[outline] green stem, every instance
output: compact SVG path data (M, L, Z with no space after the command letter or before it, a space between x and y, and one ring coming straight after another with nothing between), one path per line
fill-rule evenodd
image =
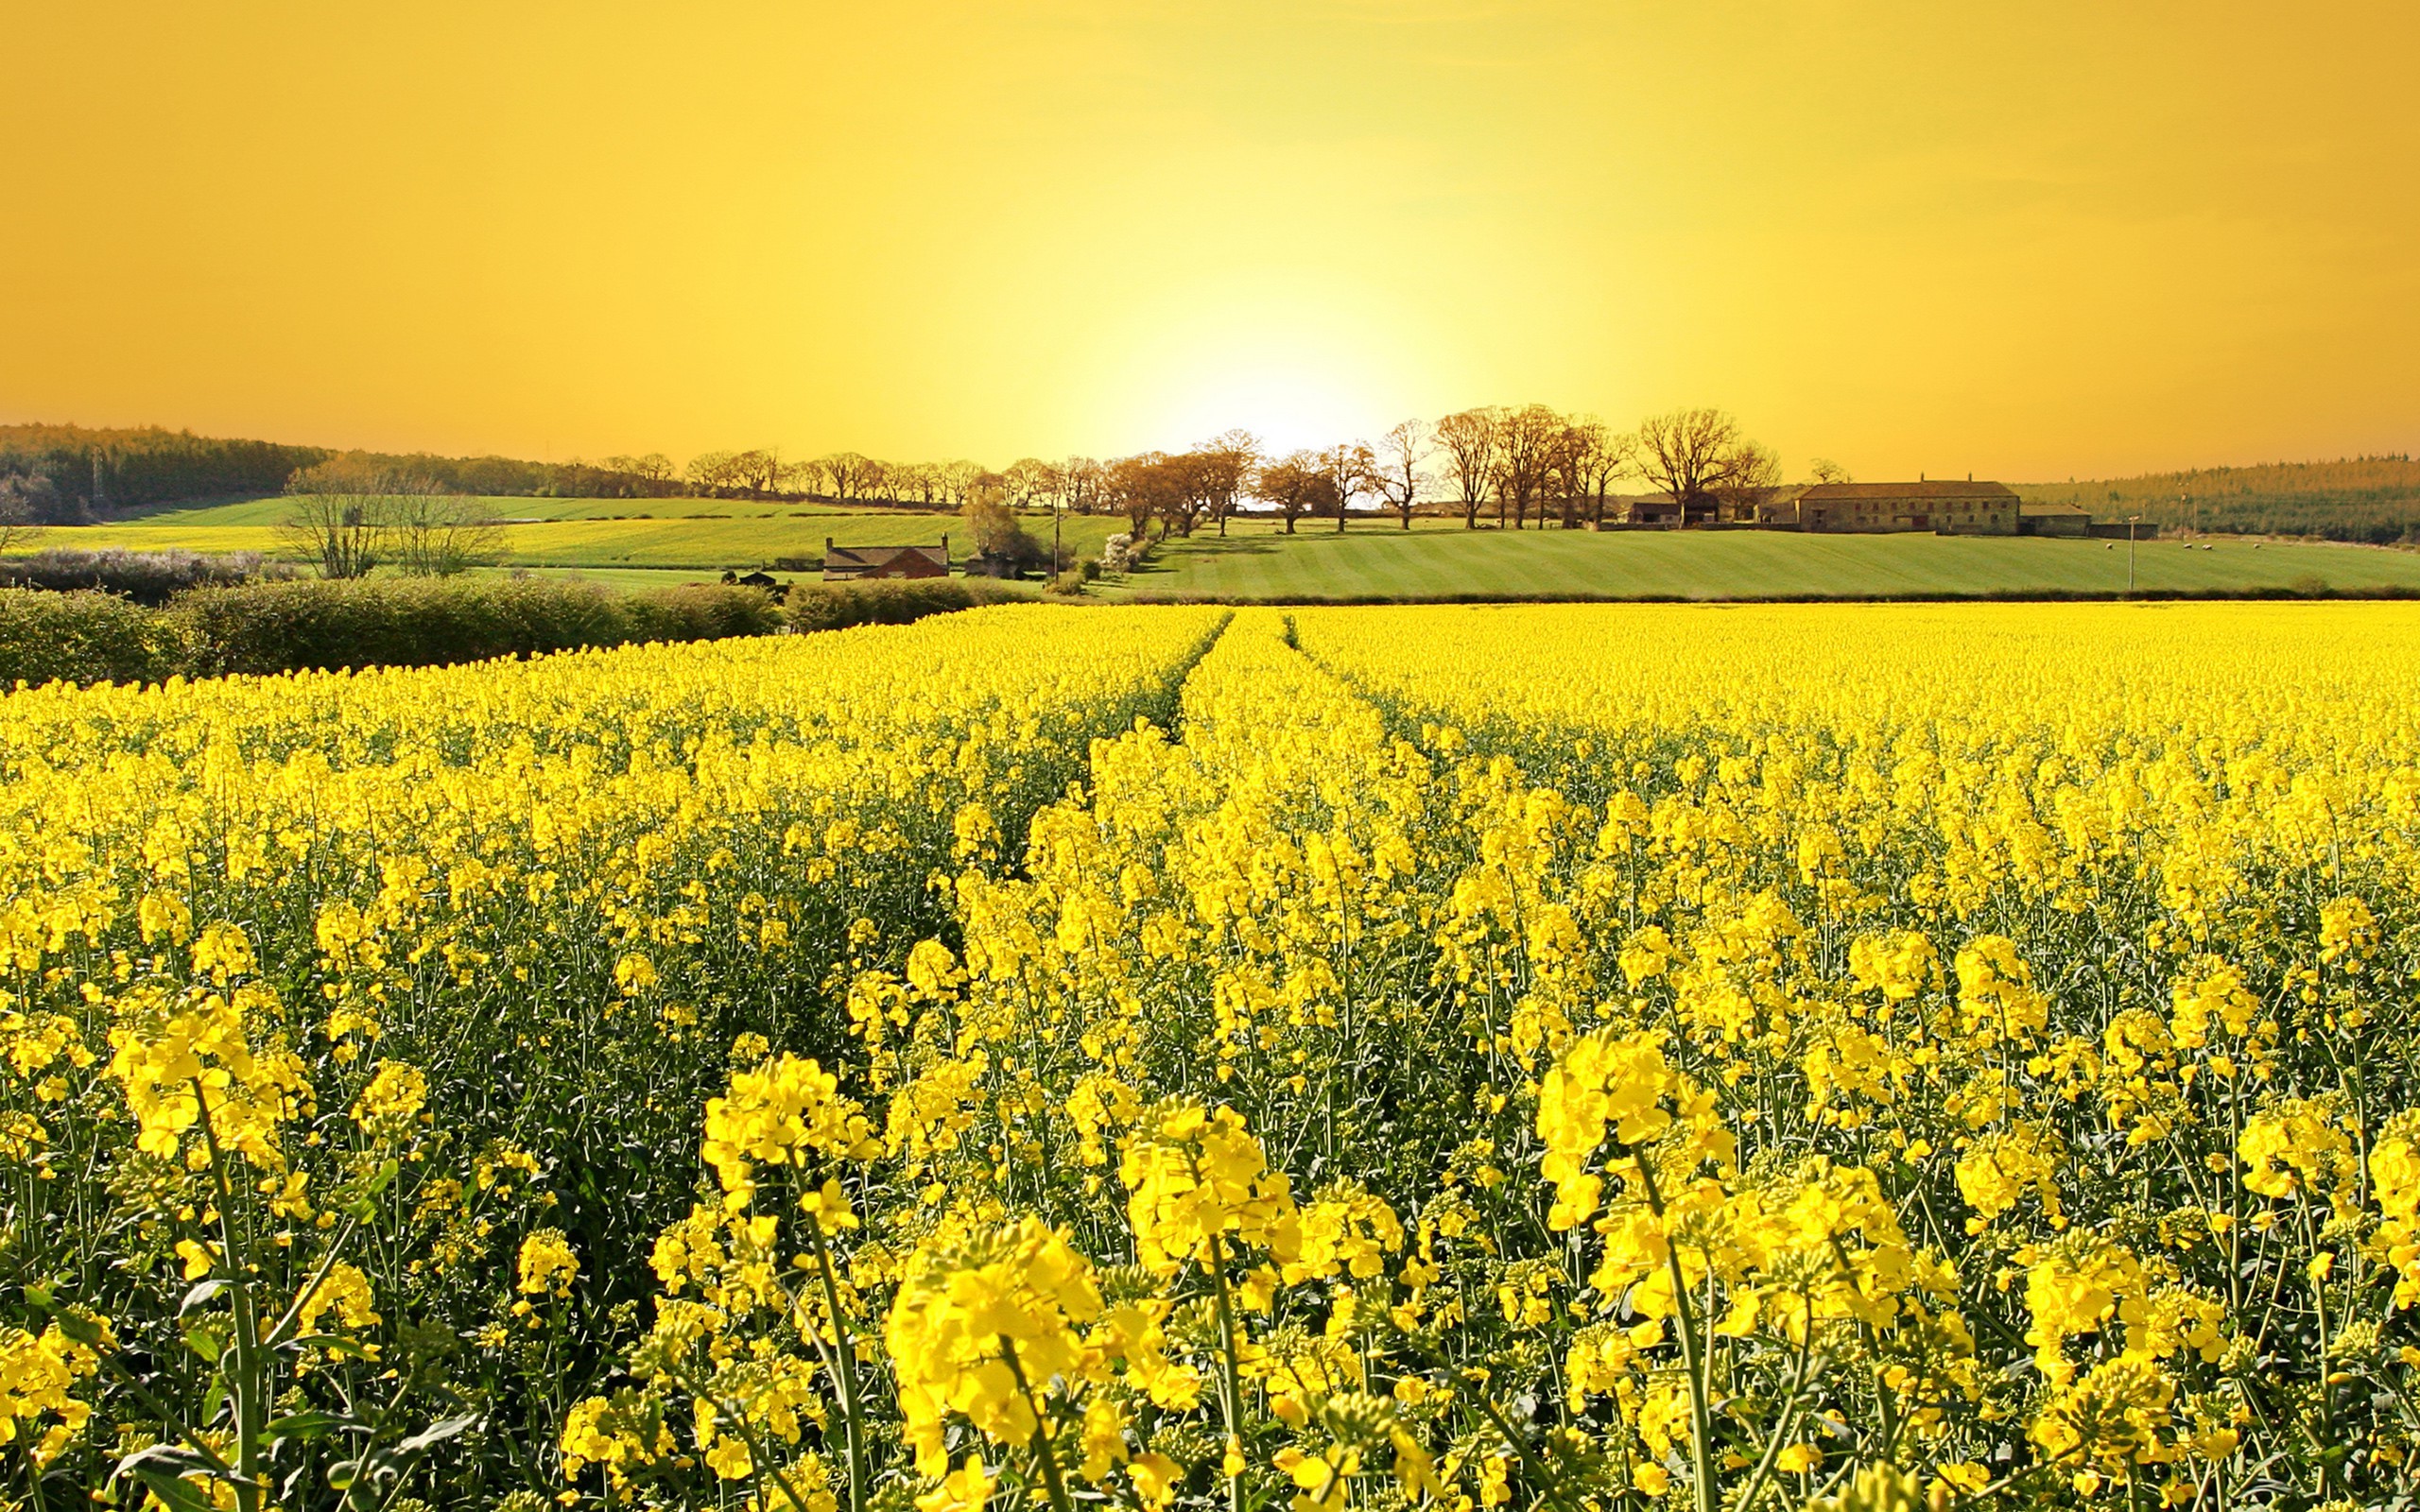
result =
M1720 1512L1720 1502L1714 1483L1711 1450L1712 1429L1709 1392L1694 1317L1689 1303L1689 1289L1680 1264L1677 1248L1666 1234L1667 1262L1691 1404L1693 1490L1697 1512ZM1633 1153L1651 1209L1660 1223L1666 1211L1646 1151Z
M1055 1512L1072 1512L1071 1503L1048 1435L1045 1404L1037 1399L1026 1376L1013 1346L1005 1335L1000 1340L1004 1359L1026 1400L1036 1422L1028 1445L1029 1454L1041 1471Z
M1235 1323L1224 1268L1224 1251L1219 1235L1213 1233L1208 1240L1210 1268L1215 1287L1216 1314L1219 1329L1222 1355L1220 1393L1222 1414L1226 1422L1230 1446L1240 1454L1242 1415L1238 1383L1240 1372ZM1229 1476L1230 1512L1243 1512L1241 1475Z
M209 1115L204 1089L198 1076L194 1082L198 1121L209 1152L212 1175L218 1193L218 1213L223 1252L220 1263L231 1278L235 1365L228 1384L233 1400L236 1450L234 1488L238 1512L261 1512L262 1440L265 1431L263 1366L249 1262L238 1262L247 1253L236 1231L233 1188L227 1174L225 1153L216 1140Z
M820 1222L808 1213L807 1228L819 1269L835 1339L838 1377L846 1431L851 1512L863 1512L866 1494L863 1425L853 1344L841 1307L835 1270Z

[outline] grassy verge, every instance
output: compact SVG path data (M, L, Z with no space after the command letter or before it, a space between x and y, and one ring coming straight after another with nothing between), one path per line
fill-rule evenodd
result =
M1537 532L1356 529L1283 536L1255 522L1226 537L1168 541L1147 568L1099 591L1112 600L1206 599L1288 603L1632 599L2039 598L2123 596L2130 592L2127 543L2048 539L1804 535L1781 532ZM2420 554L2374 548L2226 541L2202 545L2161 541L2135 546L2132 592L2144 596L2252 596L2292 593L2420 594Z

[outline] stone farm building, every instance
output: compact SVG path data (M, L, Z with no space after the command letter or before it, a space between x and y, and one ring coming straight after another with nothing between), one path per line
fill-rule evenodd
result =
M950 568L948 537L944 535L939 547L915 545L838 547L830 537L826 540L822 574L825 581L849 581L888 578L947 577Z
M2015 491L1996 482L1919 480L1915 482L1820 484L1804 489L1796 500L1797 524L1802 530L1812 532L1867 532L1919 531L1946 534L2018 535L2021 507Z

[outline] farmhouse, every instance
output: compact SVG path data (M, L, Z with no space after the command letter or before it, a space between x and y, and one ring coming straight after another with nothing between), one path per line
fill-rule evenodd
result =
M1808 531L1838 532L1927 531L1944 534L2015 535L2019 528L2019 499L2013 490L1995 482L1920 480L1914 482L1823 484L1806 488L1797 500L1799 528Z
M938 547L915 545L839 547L827 536L823 563L823 578L827 581L849 581L886 578L924 578L947 576L950 567L948 538L945 534Z

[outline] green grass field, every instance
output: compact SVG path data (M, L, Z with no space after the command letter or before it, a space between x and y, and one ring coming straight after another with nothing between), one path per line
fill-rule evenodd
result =
M1810 536L1786 532L1701 532L1478 531L1430 525L1409 533L1373 524L1345 532L1311 528L1289 538L1258 521L1234 524L1228 537L1169 541L1147 568L1106 589L1104 596L1197 595L1233 599L1375 598L1409 600L1473 595L1734 597L2124 592L2127 588L2127 543L2033 538L1955 538L1926 535ZM2335 590L2420 589L2420 553L2372 548L2221 540L2206 549L2170 541L2135 545L2136 585L2144 592L2236 592L2295 588L2315 577Z
M763 567L782 558L820 559L827 536L843 545L934 544L949 533L954 556L964 557L973 547L957 514L701 499L597 500L510 497L483 501L505 524L504 565L585 570L674 569L692 574ZM196 507L158 509L110 524L52 528L36 541L35 547L160 549L173 547L214 553L254 551L275 556L284 550L277 528L288 507L282 498L270 497ZM1069 516L1063 523L1064 541L1080 556L1097 556L1104 540L1124 524L1105 517ZM1028 515L1026 527L1046 542L1051 524L1046 515Z
M1799 535L1786 532L1464 531L1456 521L1423 518L1409 533L1369 520L1340 534L1315 521L1289 537L1265 519L1236 520L1228 535L1167 541L1146 569L1095 591L1107 600L1179 595L1234 599L1415 599L1480 596L1723 598L2125 592L2126 543L2048 539ZM951 532L954 555L967 554L963 523L953 514L696 499L618 500L502 498L486 501L506 524L503 567L580 576L624 588L662 586L821 555L827 535L845 545L931 543ZM2313 578L2337 591L2420 590L2420 552L2220 539L2204 547L2167 540L2135 546L2136 585L2142 592L2252 592L2307 587ZM192 508L162 509L112 524L47 530L35 546L281 552L282 498L262 498ZM1122 518L1068 515L1063 539L1080 558L1095 556ZM1030 516L1027 528L1047 540L1049 518Z

